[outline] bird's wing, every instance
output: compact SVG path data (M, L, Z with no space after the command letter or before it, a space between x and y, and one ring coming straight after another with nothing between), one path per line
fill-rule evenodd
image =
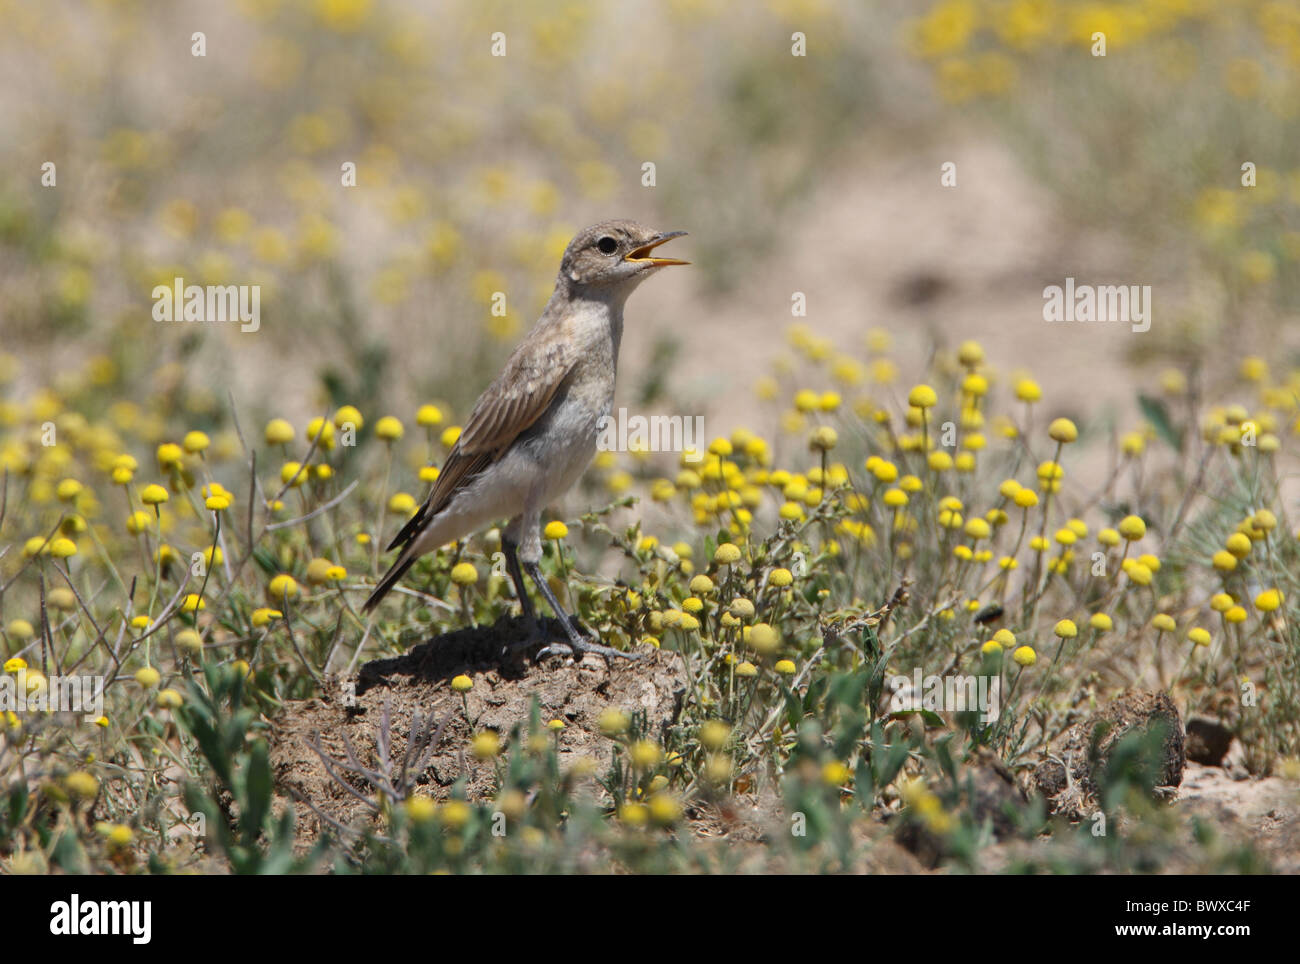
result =
M530 338L520 345L490 387L481 395L440 471L428 498L388 547L389 550L407 543L475 476L486 468L523 432L533 425L546 410L581 354L570 339L544 338L537 340Z

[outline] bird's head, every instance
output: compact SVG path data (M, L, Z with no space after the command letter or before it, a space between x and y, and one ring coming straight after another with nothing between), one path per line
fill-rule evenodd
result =
M560 276L562 283L579 287L612 286L629 290L660 267L672 265L686 265L686 261L654 256L652 252L663 243L687 233L682 231L666 232L656 231L630 220L612 220L597 224L582 231L570 242L562 258Z

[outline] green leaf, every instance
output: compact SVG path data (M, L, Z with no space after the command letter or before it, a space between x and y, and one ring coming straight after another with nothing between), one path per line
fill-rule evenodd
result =
M266 741L259 739L252 746L245 772L245 798L241 803L243 807L240 822L247 843L253 846L261 832L262 826L271 805L272 791L272 777L269 762L269 752Z
M1177 451L1182 452L1184 443L1183 433L1175 429L1170 419L1167 408L1164 403L1147 395L1138 393L1138 401L1143 415L1152 425L1160 437Z

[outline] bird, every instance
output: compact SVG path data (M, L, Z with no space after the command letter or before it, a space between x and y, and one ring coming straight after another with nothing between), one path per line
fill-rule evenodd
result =
M641 283L664 267L690 263L652 254L660 245L687 234L683 231L658 232L629 219L601 221L577 234L563 253L553 292L538 321L509 357L500 373L477 400L425 501L386 548L401 550L363 606L363 612L371 612L420 557L507 517L500 544L532 639L542 634L522 576L525 570L565 630L569 649L577 659L588 653L625 657L630 655L595 642L577 629L542 575L541 511L574 485L596 452L600 427L612 411L626 300Z

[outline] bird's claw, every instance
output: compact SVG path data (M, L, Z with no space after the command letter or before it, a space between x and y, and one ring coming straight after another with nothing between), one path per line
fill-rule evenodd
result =
M614 657L636 661L641 660L639 656L609 647L593 640L566 621L565 625L567 640L549 642L538 652L537 656L554 655L571 655L576 661L588 654L599 655L607 659ZM535 631L534 639L543 634L539 624Z

